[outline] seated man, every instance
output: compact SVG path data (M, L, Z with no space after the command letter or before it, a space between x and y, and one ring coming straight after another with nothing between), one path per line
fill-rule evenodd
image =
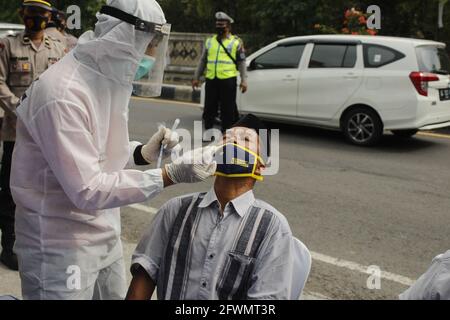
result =
M218 164L214 186L208 193L197 193L176 198L171 200L161 207L151 226L144 234L133 256L131 268L133 279L128 292L127 299L150 299L156 286L158 299L175 300L231 299L235 300L254 299L289 299L290 295L293 263L292 253L293 237L287 221L284 216L269 204L255 198L252 190L257 180L262 180L261 172L264 167L264 161L259 155L261 150L269 145L260 141L257 132L265 127L254 115L248 115L233 126L224 137L223 145L217 150L218 159L223 157L228 160Z

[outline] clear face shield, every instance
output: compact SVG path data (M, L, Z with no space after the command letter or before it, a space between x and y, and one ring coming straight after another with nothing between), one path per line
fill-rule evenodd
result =
M151 34L153 37L145 52L144 58L140 61L138 69L133 83L134 87L134 93L139 96L148 97L157 97L161 95L164 72L168 62L168 51L169 39L171 28L171 24L158 24L142 20L119 9L108 6L102 6L100 13L109 15L123 21L134 25L135 29L141 31Z
M164 25L156 25L155 35L147 48L144 56L139 65L134 81L135 94L139 96L148 97L157 97L161 95L162 86L165 69L168 63L168 48L170 31L171 27L169 23Z

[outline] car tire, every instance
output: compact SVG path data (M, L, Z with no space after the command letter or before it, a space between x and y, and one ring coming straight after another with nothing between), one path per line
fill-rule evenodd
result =
M407 130L392 130L392 132L396 137L403 138L410 138L414 136L419 131L416 129L409 129Z
M369 108L358 107L352 109L344 115L342 126L342 130L348 141L354 145L365 146L373 146L380 140L383 134L383 125L377 113Z

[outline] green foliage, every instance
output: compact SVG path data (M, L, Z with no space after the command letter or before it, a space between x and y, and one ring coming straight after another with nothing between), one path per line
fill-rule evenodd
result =
M246 43L247 47L251 51L281 37L322 33L342 33L342 30L350 26L345 24L345 13L348 9L355 8L365 13L368 6L375 4L381 7L381 17L382 29L378 31L378 35L384 35L435 39L446 42L450 47L450 2L446 6L444 12L444 29L438 30L437 25L438 0L340 0L224 0L220 1L212 0L161 0L161 4L169 21L173 24L173 30L180 32L204 32L209 33L214 31L214 12L221 10L225 11L235 19L234 32L242 36ZM368 33L364 28L359 27L358 33ZM321 25L320 31L314 26Z
M54 0L54 5L60 10L67 12L67 8L72 5L78 5L81 9L81 20L82 30L69 30L69 32L77 36L81 35L84 32L93 28L97 20L95 14L98 12L102 5L106 3L106 0L80 0L76 1L72 0Z
M382 21L382 28L379 32L380 35L387 35L436 39L447 42L450 46L450 2L446 5L444 15L444 29L438 30L437 25L438 0L332 0L207 0L159 0L168 20L172 25L172 30L179 32L194 32L209 33L214 32L214 13L219 10L224 11L234 18L236 22L233 26L233 32L243 37L250 51L281 37L313 34L319 32L340 32L344 29L345 11L354 7L364 13L369 5L376 4L381 7ZM72 32L78 35L87 30L92 29L96 21L95 14L105 0L56 0L56 5L63 10L73 3L81 7L82 13L82 30ZM17 13L19 5L17 1L0 0L0 21L20 23L20 19ZM318 25L323 26L320 30L314 27Z
M17 4L17 1L14 1L0 0L0 21L3 22L17 23L21 23L21 21L18 13L19 7Z

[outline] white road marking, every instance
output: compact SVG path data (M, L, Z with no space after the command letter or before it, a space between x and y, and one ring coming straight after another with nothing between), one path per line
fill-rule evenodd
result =
M313 260L319 261L325 263L338 267L343 268L350 270L359 272L364 274L368 274L368 270L369 266L365 266L358 263L337 258L311 251L311 255ZM395 274L390 272L382 271L381 274L381 278L387 280L395 282L409 287L416 281L404 276ZM139 204L136 204L128 206L137 210L152 214L156 214L158 210L154 208L147 206Z
M368 270L369 266L365 266L354 262L340 259L314 252L311 252L311 257L315 260L329 264L339 267L348 269L353 271L357 271L361 273L368 274L367 270ZM411 286L415 281L407 277L388 272L382 270L381 274L381 278L387 280L395 282L407 286Z
M303 292L300 298L300 300L332 300L332 299L326 296L316 292Z

